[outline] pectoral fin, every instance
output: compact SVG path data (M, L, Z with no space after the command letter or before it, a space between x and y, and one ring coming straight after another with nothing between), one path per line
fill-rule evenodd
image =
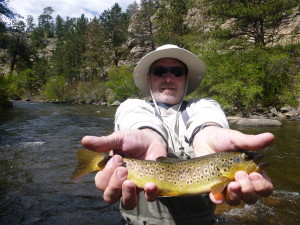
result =
M225 177L222 181L216 184L211 187L211 191L216 200L221 200L223 199L223 195L222 193L223 191L227 186L230 182L230 179L226 178Z

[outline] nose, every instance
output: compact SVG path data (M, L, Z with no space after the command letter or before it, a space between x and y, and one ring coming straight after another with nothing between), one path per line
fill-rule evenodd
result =
M163 80L167 82L169 82L173 81L174 77L175 78L172 74L171 71L169 71L163 76Z

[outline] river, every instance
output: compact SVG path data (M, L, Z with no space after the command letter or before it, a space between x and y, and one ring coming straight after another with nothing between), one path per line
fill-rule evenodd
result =
M69 105L45 103L23 102L14 102L14 108L0 113L0 225L67 225L71 224L82 225L96 224L101 225L116 225L120 219L117 205L110 206L104 202L100 191L95 188L92 174L74 182L69 178L76 165L76 150L81 148L81 138L86 135L104 135L112 132L115 108L111 107L88 105ZM274 192L271 197L260 199L255 205L243 205L236 207L231 207L225 204L218 206L216 212L219 224L236 224L255 225L278 224L287 225L300 223L300 152L300 121L284 121L282 127L232 127L244 132L253 134L268 131L272 132L276 138L275 144L263 151L265 158L271 165L266 169L274 184Z

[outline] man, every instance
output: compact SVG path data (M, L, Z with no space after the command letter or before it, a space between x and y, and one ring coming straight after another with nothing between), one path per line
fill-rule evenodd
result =
M138 89L152 96L152 102L135 99L130 99L121 104L116 113L115 126L115 132L105 137L95 137L87 136L82 139L83 145L92 150L101 152L113 150L114 153L120 153L129 157L153 160L163 156L184 158L196 157L216 152L244 149L249 150L260 150L270 145L275 138L270 132L257 135L248 135L229 129L225 115L218 103L210 99L191 100L187 104L184 100L185 95L195 90L200 83L205 73L205 65L198 57L186 50L173 45L164 45L143 57L137 65L134 71L134 79ZM107 203L114 203L120 200L121 212L128 224L213 224L213 214L216 204L222 203L224 199L217 199L212 195L202 195L186 197L157 198L158 187L153 183L147 183L141 193L132 181L126 179L128 171L123 165L122 158L116 154L108 163L104 170L98 173L95 178L96 187L104 191L103 198ZM236 205L243 201L248 204L256 203L258 196L270 196L273 186L265 172L248 174L240 171L235 174L236 181L229 184L224 198L230 205Z

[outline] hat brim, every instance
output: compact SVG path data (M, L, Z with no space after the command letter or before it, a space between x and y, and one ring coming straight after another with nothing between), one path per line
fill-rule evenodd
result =
M185 63L188 69L188 79L187 94L192 93L198 86L201 82L205 74L206 70L204 62L192 53L182 48L173 48L157 50L149 53L142 58L138 63L134 70L134 81L136 85L140 90L146 94L150 94L150 91L148 83L147 76L150 67L152 63L159 59L164 58L175 58Z

